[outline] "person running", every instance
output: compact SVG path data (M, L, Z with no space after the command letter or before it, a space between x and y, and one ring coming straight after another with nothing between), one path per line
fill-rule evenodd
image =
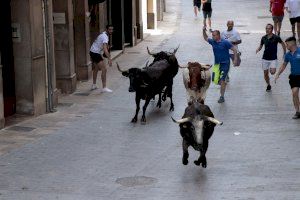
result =
M284 54L286 53L286 48L283 42L280 37L274 34L273 33L273 25L271 24L267 24L266 27L266 35L261 38L261 41L259 46L256 51L257 54L262 48L264 44L265 48L262 59L262 68L264 72L264 78L267 84L266 92L267 90L267 92L271 91L271 88L269 74L274 75L276 72L276 68L278 67L277 52L277 46L279 42L282 46Z
M204 40L208 42L213 47L213 51L215 60L215 64L219 64L220 74L221 74L219 84L221 85L220 92L220 97L218 101L218 103L223 103L225 100L224 96L226 88L226 80L225 82L230 66L230 60L229 49L231 49L234 53L234 62L233 60L234 65L236 65L237 57L237 51L235 47L228 41L221 38L220 32L221 31L217 30L212 31L212 39L208 37L205 26L204 28L203 26L203 36Z
M195 19L199 18L198 17L198 12L200 12L201 4L201 0L193 0L194 12Z
M298 47L297 46L295 37L290 37L285 40L287 48L289 51L285 56L284 61L280 68L279 68L278 72L275 76L275 84L278 79L280 75L285 69L288 63L290 63L291 68L291 72L289 76L289 82L292 92L293 101L294 107L296 111L295 115L291 118L295 119L299 119L300 117L300 107L299 98L300 78L300 48Z
M284 7L286 0L270 0L270 12L272 13L272 17L274 24L274 31L276 35L280 36L281 27L284 16Z
M201 1L203 5L202 9L203 13L203 18L204 16L203 22L203 26L206 28L208 24L209 31L212 32L211 23L212 10L211 1L213 0L201 0ZM207 24L206 22L207 20Z
M90 56L92 61L93 79L93 83L91 89L92 90L98 89L96 83L98 71L100 70L102 71L101 75L103 90L102 88L102 92L112 92L112 90L106 87L106 75L107 71L105 62L103 56L107 58L108 59L108 63L110 67L112 66L112 62L110 53L109 52L109 36L112 35L113 31L113 26L111 25L107 25L106 27L106 31L105 31L99 35L93 43L90 49Z
M290 21L292 28L293 37L296 37L296 33L295 31L297 25L297 29L298 41L300 44L300 0L286 0L285 6L286 10L289 14Z

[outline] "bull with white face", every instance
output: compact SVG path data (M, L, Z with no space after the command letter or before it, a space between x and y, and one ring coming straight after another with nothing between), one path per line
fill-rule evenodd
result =
M182 67L180 68L184 68L183 73L183 81L186 89L187 95L187 99L188 103L194 101L194 100L199 102L204 103L206 96L206 92L211 82L211 75L209 70L211 66L212 65L205 64L201 64L197 62L188 62L188 64L186 67Z
M196 101L192 101L187 108L186 106L185 112L182 119L178 120L172 119L174 122L179 124L180 128L180 133L183 139L182 144L183 153L182 162L184 165L188 165L188 159L189 155L188 151L188 147L191 146L197 151L200 151L200 155L198 159L194 161L195 165L200 165L201 163L203 168L206 168L207 166L206 156L205 156L208 146L208 139L213 135L215 125L222 125L223 123L214 118L214 116L209 107Z

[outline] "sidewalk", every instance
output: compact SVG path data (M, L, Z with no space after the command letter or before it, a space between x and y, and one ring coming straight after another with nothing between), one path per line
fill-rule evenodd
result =
M92 113L99 103L100 104L108 99L104 98L112 94L106 93L101 93L99 89L92 91L90 90L92 82L91 80L83 82L77 82L77 89L73 94L65 95L63 94L59 96L59 102L55 113L49 113L37 117L18 115L12 116L9 120L9 125L0 131L0 156L20 147L25 144L32 142L40 138L66 126L72 126L72 123L76 123L77 120ZM113 90L117 89L122 84L127 84L128 79L123 79L116 67L116 63L117 61L122 68L139 67L143 67L148 60L152 58L147 54L147 45L151 51L160 51L162 46L174 32L178 26L176 25L180 12L180 0L169 0L167 3L167 12L164 13L164 21L158 22L158 30L147 32L146 37L137 46L126 48L123 53L119 52L115 52L113 56L114 58L112 67L108 67L107 78L107 86ZM101 87L101 83L100 74L99 72L97 83L100 89ZM167 51L169 49L162 49Z

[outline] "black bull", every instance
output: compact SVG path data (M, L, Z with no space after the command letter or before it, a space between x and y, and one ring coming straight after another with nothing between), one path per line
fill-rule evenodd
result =
M127 70L121 70L117 62L118 69L122 74L124 76L128 77L130 81L129 92L136 92L136 98L135 96L136 106L136 110L135 115L130 122L136 123L138 117L138 113L140 109L140 100L142 99L146 101L143 107L143 112L141 120L142 124L146 122L145 112L150 101L157 94L161 95L164 88L167 93L165 94L171 97L171 103L170 110L174 110L174 106L172 100L172 91L173 77L177 74L179 66L176 58L175 54L178 48L172 53L162 52L156 54L159 55L164 54L165 58L163 59L161 58L156 60L154 55L154 61L150 65L143 68L142 69L138 68L131 68ZM160 97L158 104L160 104L161 99Z
M188 150L188 146L192 146L195 150L200 151L200 155L198 159L193 162L197 165L202 164L202 167L206 168L207 166L206 156L205 155L208 148L208 141L214 131L215 124L222 125L223 123L214 118L213 114L208 106L195 101L185 108L185 112L182 119L178 120L172 119L174 122L179 124L180 128L180 133L183 139L182 145L183 153L182 162L184 165L188 165L188 159L189 155Z

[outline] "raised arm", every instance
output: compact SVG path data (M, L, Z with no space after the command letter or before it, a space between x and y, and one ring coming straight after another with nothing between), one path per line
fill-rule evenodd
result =
M208 36L206 32L206 28L204 26L203 28L203 37L205 41L208 41Z

